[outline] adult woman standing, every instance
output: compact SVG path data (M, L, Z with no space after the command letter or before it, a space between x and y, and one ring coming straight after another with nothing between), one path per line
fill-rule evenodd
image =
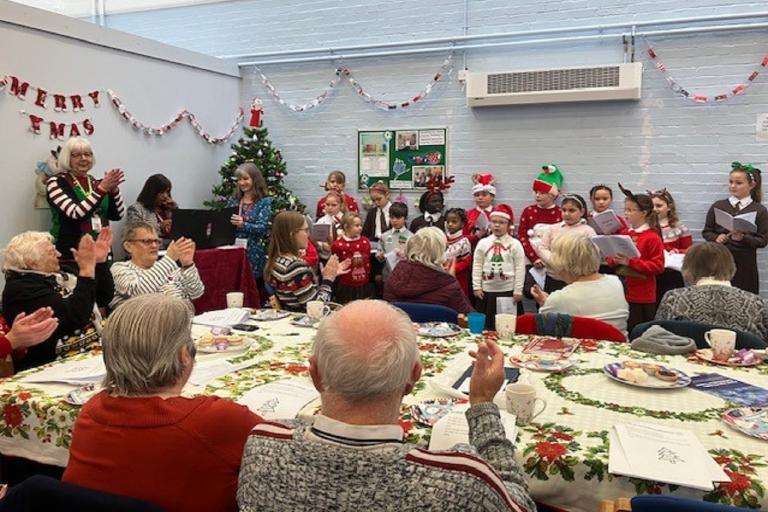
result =
M300 252L306 248L309 242L309 229L305 217L296 211L287 210L279 213L274 219L268 252L269 256L264 271L264 279L274 290L283 308L292 311L303 311L307 302L315 300L330 301L332 286L336 277L349 271L351 260L346 260L340 263L336 254L330 257L321 272L322 279L319 285L313 270L301 256Z
M172 184L168 178L162 174L154 174L147 179L138 197L136 203L128 207L126 217L126 222L128 226L138 223L144 223L153 227L162 238L170 238L171 230L171 210L176 208L176 204L171 195Z
M227 207L238 207L238 213L231 216L231 223L237 228L236 237L247 239L247 253L253 276L262 289L265 259L265 246L264 242L269 228L272 215L272 198L267 196L267 189L265 180L259 168L254 163L248 162L238 166L234 173L237 180L237 186L234 197L228 201Z
M214 396L181 396L182 390L189 379L194 365L195 347L191 335L191 315L185 304L177 298L158 294L149 294L129 300L112 314L104 332L105 389L90 399L82 409L74 426L69 462L63 477L64 481L99 491L138 498L152 503L168 511L237 511L236 490L242 452L250 430L262 419L242 405Z
M124 172L119 169L112 169L106 172L102 180L97 180L89 174L95 163L92 146L85 138L74 137L67 140L63 146L58 158L59 167L66 172L54 175L47 182L47 193L52 215L52 224L51 232L55 241L55 246L64 261L71 261L71 250L76 247L84 234L95 235L112 220L120 220L124 213L123 201L119 191L119 186L124 180Z

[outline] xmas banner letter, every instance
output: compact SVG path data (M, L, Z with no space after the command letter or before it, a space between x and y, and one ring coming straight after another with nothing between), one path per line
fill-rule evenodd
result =
M95 130L95 129L93 125L89 119L85 119L82 123L85 133L89 136L93 134Z
M64 139L65 123L56 123L52 121L49 122L50 130L50 139Z
M25 82L22 83L17 77L11 77L11 88L10 90L11 94L17 96L19 99L24 100L29 87L29 83Z
M46 108L45 103L47 96L47 91L44 90L38 87L37 92L37 97L34 104L42 108Z

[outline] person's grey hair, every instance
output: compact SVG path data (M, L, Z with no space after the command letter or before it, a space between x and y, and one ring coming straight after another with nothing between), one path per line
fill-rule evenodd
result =
M404 312L383 301L375 300L359 300L351 303L324 319L318 328L313 348L313 354L322 379L324 391L355 403L402 392L410 380L412 370L420 358L416 334L411 321Z
M43 248L42 246L47 242L53 242L53 238L48 232L32 231L27 231L13 237L4 250L3 271L14 270L26 270L33 269L39 261Z
M82 137L70 137L62 146L58 158L58 162L59 168L63 169L68 172L71 171L70 161L71 159L71 152L76 149L93 151L92 147L89 141ZM92 159L94 167L96 163L95 155Z
M110 315L102 337L106 375L103 386L113 394L123 396L148 395L175 384L183 377L184 369L181 357L182 349L186 348L194 359L195 347L191 337L191 314L186 304L182 299L162 294L146 294L127 300Z
M445 258L445 253L447 245L447 238L444 232L436 227L427 227L421 229L408 239L406 243L405 250L407 259L438 270L443 270L442 264Z
M736 272L736 267L734 259L730 251L722 244L714 242L704 242L693 246L688 249L685 254L681 270L684 280L688 283L692 285L701 279L706 277L710 277L722 281L731 281Z
M560 272L564 271L577 278L591 275L599 271L600 263L601 259L599 250L588 237L570 234L566 234L556 239L552 245L552 255L550 259L550 264L556 271Z

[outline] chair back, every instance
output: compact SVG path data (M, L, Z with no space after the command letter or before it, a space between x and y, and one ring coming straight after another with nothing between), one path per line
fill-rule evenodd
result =
M423 322L443 322L456 323L458 318L458 313L454 310L446 306L429 304L398 302L393 302L392 305L404 311L410 318L414 322L422 323Z
M623 333L610 324L593 318L573 316L561 313L534 314L528 313L518 317L516 327L517 334L544 335L560 337L568 337L592 339L616 342L626 342L626 338Z
M631 500L631 508L632 512L657 512L661 511L668 512L733 512L742 511L748 509L741 508L715 503L692 499L673 496L653 495L634 496Z
M649 328L654 325L657 325L668 331L680 336L691 338L696 344L698 349L705 348L709 348L709 344L705 338L705 333L713 329L727 329L736 332L736 349L764 349L768 346L765 341L753 334L747 332L714 325L680 320L657 320L640 324L633 328L630 337L633 340L639 337Z
M48 476L36 475L26 479L21 483L11 488L4 499L0 500L0 512L33 512L43 510L55 510L59 512L162 512L159 507L137 499L114 495L81 487L55 479Z

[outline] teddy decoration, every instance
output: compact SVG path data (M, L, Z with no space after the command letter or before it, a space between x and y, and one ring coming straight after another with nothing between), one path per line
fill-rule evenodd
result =
M47 188L46 183L49 178L59 173L63 172L58 163L58 156L62 146L58 146L55 150L51 150L49 155L46 161L36 163L35 171L36 175L35 182L35 189L34 208L39 209L48 209L49 205L47 199Z

